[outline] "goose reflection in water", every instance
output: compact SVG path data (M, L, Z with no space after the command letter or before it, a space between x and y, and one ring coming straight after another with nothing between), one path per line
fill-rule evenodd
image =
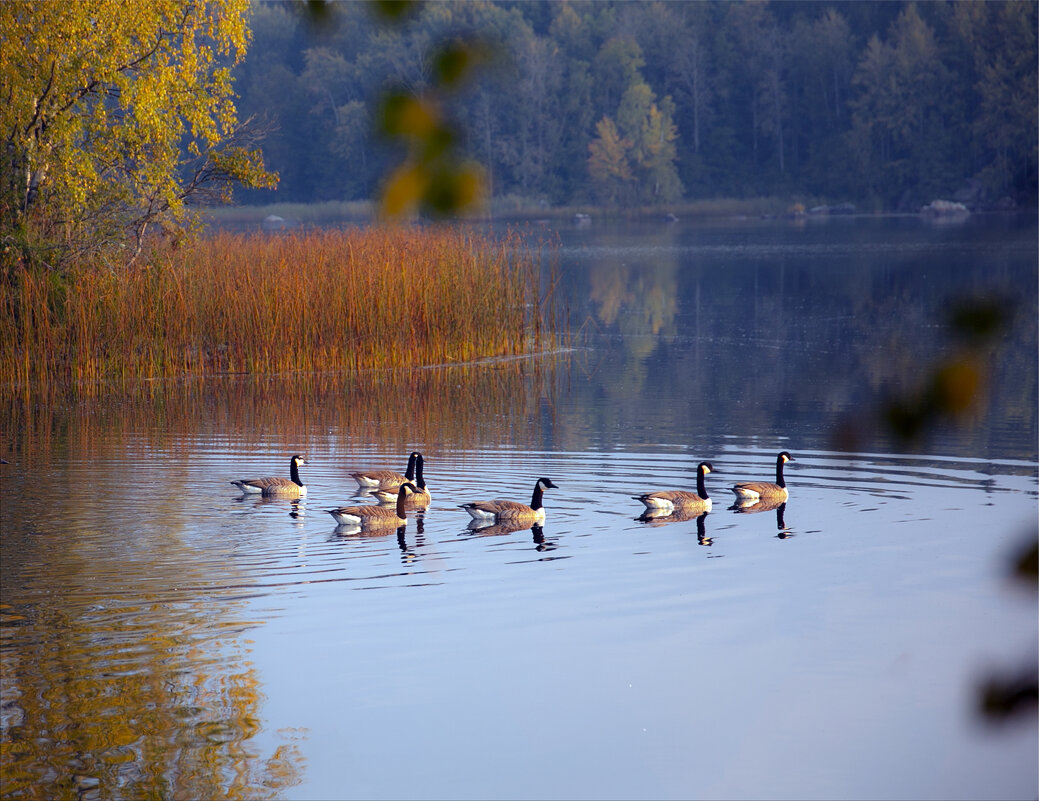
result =
M652 526L660 526L675 522L685 522L695 519L697 527L697 537L698 545L709 547L713 545L713 538L706 535L706 519L710 513L702 510L678 507L669 513L659 509L648 509L641 515L634 520L646 523Z
M488 524L484 521L473 519L462 533L481 537L502 536L519 531L527 530L531 531L533 543L536 549L541 552L557 549L558 544L554 539L550 540L545 538L543 527L537 523L527 523L517 520L504 520L500 522Z
M707 536L705 521L709 513L705 512L696 518L697 528L697 535L698 545L709 547L713 545L713 538Z
M391 526L371 527L361 527L350 523L345 524L336 524L332 532L332 538L345 539L375 539L388 536L392 534L397 534L399 540L407 528L407 524L396 527ZM417 528L421 533L421 521Z
M534 523L531 527L535 549L540 552L546 552L554 550L558 547L558 543L555 539L551 540L546 539L544 535L542 526Z
M286 496L250 494L244 493L232 499L234 503L248 504L255 509L269 505L280 505L289 507L288 516L295 521L297 525L303 525L306 507L306 498L290 498Z
M790 530L785 521L786 501L764 499L755 503L750 504L737 502L728 509L739 514L750 514L775 510L778 533L777 538L786 539L794 536L794 532Z
M633 520L656 526L674 522L684 522L697 519L707 514L702 508L686 507L676 507L671 511L664 509L648 509Z
M413 549L408 546L406 539L406 526L399 526L396 531L398 546L401 552L401 561L406 565L411 563L418 559L418 553ZM424 514L418 513L415 517L416 547L421 545L422 537L424 530Z
M407 567L418 561L420 553L408 545L407 538L407 525L403 525L396 528L366 529L350 525L337 525L328 541L337 541L342 542L347 540L362 539L369 540L384 537L388 537L391 533L395 534L402 565ZM424 519L420 516L415 517L416 547L421 547L424 528Z

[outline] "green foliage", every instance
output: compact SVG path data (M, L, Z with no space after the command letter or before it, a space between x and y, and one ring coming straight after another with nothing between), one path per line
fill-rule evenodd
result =
M88 3L5 3L0 6L2 102L0 120L6 162L0 185L0 235L4 237L6 261L11 260L11 244L23 255L57 266L84 254L100 254L118 261L135 259L150 228L162 228L177 234L189 229L192 218L187 204L204 199L228 200L232 183L269 187L277 178L266 171L255 143L255 132L239 126L233 101L231 67L242 59L249 36L245 0L221 0L204 4L187 0L158 0L139 6L131 13L117 0L94 0Z
M265 144L266 160L283 175L279 194L296 201L371 199L403 160L410 168L395 175L403 195L414 198L441 168L446 174L471 160L481 163L480 187L493 196L519 195L574 205L607 196L626 203L667 202L671 199L794 194L908 210L972 186L971 202L993 204L1005 196L1030 204L1035 200L1039 121L1036 117L1036 3L1008 2L803 4L799 3L505 2L446 2L407 4L398 22L388 25L364 3L320 3L327 22L315 27L299 6L259 3L252 23L256 38L250 58L237 67L243 115L272 111L280 127ZM451 138L437 139L452 156L445 165L424 164L427 145L411 136L374 140L358 103L363 103L377 129L379 101L389 89L412 98ZM605 186L590 159L604 117L612 119L621 140L629 139L632 181L623 200L619 188ZM467 44L477 40L489 48L474 55ZM251 194L251 202L270 202L263 195Z

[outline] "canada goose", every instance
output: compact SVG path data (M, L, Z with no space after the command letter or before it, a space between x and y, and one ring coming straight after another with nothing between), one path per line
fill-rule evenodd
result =
M408 494L415 492L417 488L409 482L405 482L398 488L396 507L391 507L376 505L369 505L347 506L327 510L339 525L358 528L397 528L406 524L405 504Z
M298 467L307 463L302 455L296 454L290 460L290 479L279 477L271 477L230 481L244 493L260 493L265 496L276 495L286 497L298 497L306 495L307 489L300 477Z
M683 490L669 490L655 491L632 497L642 502L650 510L658 510L662 512L670 512L678 508L685 510L698 509L702 511L710 511L713 503L706 490L705 483L705 475L713 471L713 465L709 462L700 462L697 468L696 493Z
M459 506L466 510L475 520L485 520L491 522L514 521L523 521L529 524L544 521L545 512L542 504L543 490L551 488L558 488L550 479L542 477L538 479L534 487L530 507L515 501L498 499L486 501L469 502Z
M416 491L407 497L407 507L412 508L426 508L431 501L431 495L425 483L423 474L424 466L424 460L422 454L417 454L414 464L415 476L412 482L416 487ZM396 487L372 490L370 494L383 504L390 504L396 501L397 495Z
M776 465L776 483L764 482L750 482L738 483L731 488L735 494L738 503L755 503L766 500L783 502L789 497L784 478L783 469L785 463L795 459L786 451L778 453Z
M375 487L385 489L395 489L405 482L412 482L415 478L415 467L417 460L422 458L421 454L413 451L409 456L408 463L405 474L386 469L352 472L351 476L357 481L359 486L363 488Z

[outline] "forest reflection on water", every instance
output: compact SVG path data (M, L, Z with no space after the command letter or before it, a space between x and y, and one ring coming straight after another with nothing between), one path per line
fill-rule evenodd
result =
M969 710L983 667L1019 660L1035 640L1034 604L1006 592L1000 566L1036 518L1035 226L942 230L864 221L816 230L778 224L562 231L560 248L575 333L573 349L524 359L405 372L150 382L122 393L39 402L4 396L2 538L3 771L6 788L27 798L250 797L905 797L1034 795L1036 733L1032 724L1000 737L977 725ZM889 390L909 385L948 346L947 302L955 296L1010 291L1020 300L990 360L981 406L912 449L903 448L868 411ZM402 466L415 447L425 454L433 502L387 536L342 535L324 509L360 499L350 469ZM483 497L526 499L540 474L554 479L543 526L473 528L458 503ZM644 519L635 492L691 485L700 459L712 460L710 515ZM750 511L730 509L732 480L770 478L780 448L794 453L787 505ZM306 500L243 499L228 482L248 475L285 474L293 452L306 453ZM861 422L858 448L836 448L834 431L850 415Z
M965 345L950 317L957 308L996 303L1004 315L997 340L985 344L987 393L966 425L944 426L928 445L938 452L1035 457L1037 373L1035 218L980 220L965 226L939 226L914 218L798 222L776 221L710 226L646 225L599 231L577 228L563 235L561 260L570 267L572 297L589 299L575 306L571 319L575 329L608 346L592 346L578 365L596 375L614 403L592 409L617 418L596 422L622 431L626 442L682 441L680 431L698 435L738 431L765 437L789 436L823 447L836 446L835 437L853 425L857 447L888 452L902 447L876 415L884 401L914 391L930 367Z

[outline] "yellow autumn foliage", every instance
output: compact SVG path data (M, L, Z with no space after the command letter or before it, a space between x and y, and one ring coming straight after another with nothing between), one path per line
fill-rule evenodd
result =
M146 233L155 226L181 231L192 222L187 203L204 195L227 198L231 184L270 185L275 181L238 123L229 67L242 59L249 39L247 0L155 0L135 5L117 0L90 0L86 2L21 2L0 4L0 127L7 162L0 178L0 230L5 264L22 258L56 267L86 253L123 254L119 261L133 260Z

